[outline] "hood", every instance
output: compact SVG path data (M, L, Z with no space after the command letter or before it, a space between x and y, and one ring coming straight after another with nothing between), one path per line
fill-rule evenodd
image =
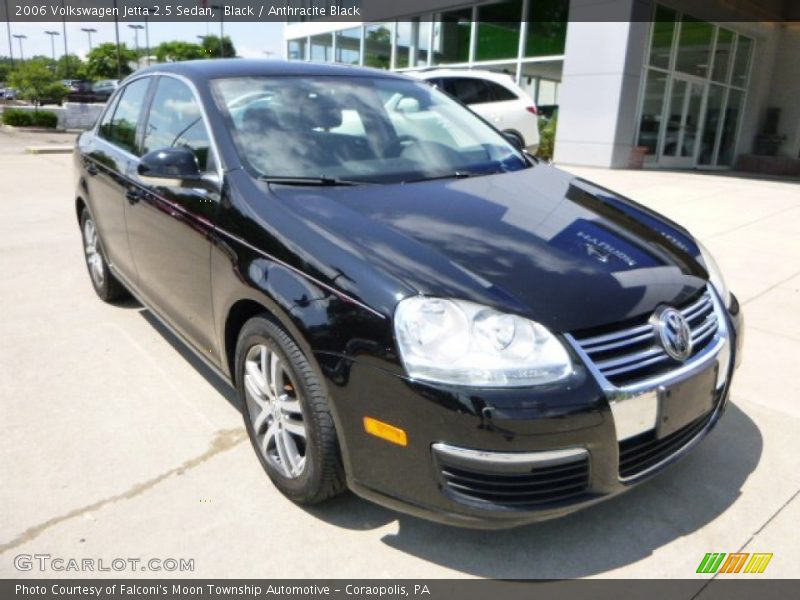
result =
M407 184L317 188L271 185L272 189L294 215L351 255L355 254L420 294L466 299L527 316L558 332L575 331L615 323L652 312L661 303L680 305L693 298L705 284L707 274L697 258L699 251L690 234L674 223L625 198L547 165L538 165L522 171L456 180L442 180Z

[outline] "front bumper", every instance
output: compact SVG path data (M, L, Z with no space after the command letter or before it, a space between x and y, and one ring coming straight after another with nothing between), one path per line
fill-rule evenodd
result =
M736 299L725 316L727 324L727 358L710 360L688 375L701 376L708 370L725 369L724 383L716 390L711 411L658 439L650 432L619 440L612 396L576 355L576 370L569 383L539 388L533 396L529 390L474 390L431 385L413 381L373 365L319 356L328 384L349 487L357 494L390 508L440 522L475 528L505 528L562 516L614 496L660 472L692 450L717 423L726 406L733 372L739 360L742 321ZM408 446L395 445L364 433L362 417L371 416L407 431ZM623 464L636 464L637 454L651 457L638 472L623 474Z

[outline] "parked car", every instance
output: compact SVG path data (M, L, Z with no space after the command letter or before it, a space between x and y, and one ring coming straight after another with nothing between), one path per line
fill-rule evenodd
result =
M514 139L516 144L535 154L539 144L538 112L535 104L525 91L515 84L509 74L478 70L434 69L409 73L433 84L465 104L496 127Z
M18 93L16 89L8 87L0 89L0 96L5 100L11 101L17 99Z
M97 101L97 96L94 91L92 82L83 80L68 80L68 91L65 99L69 102L90 103ZM107 100L108 96L106 96L103 101Z
M96 101L101 102L106 102L109 98L119 86L119 82L116 80L102 80L93 84L92 89Z
M162 64L137 71L113 94L96 126L77 139L75 205L91 282L99 298L111 302L131 293L237 391L251 443L269 478L292 501L312 505L349 488L374 502L432 519L469 527L506 527L569 513L625 491L663 471L697 446L723 415L741 344L742 314L711 256L686 229L633 201L539 161L516 149L501 133L434 86L391 72L323 64L237 59ZM424 125L434 120L451 135L449 139ZM394 124L412 114L402 133Z

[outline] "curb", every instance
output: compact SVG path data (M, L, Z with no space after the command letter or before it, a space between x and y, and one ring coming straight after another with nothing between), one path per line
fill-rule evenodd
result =
M28 154L71 154L73 150L73 146L69 145L47 145L45 146L29 146L25 148L25 153Z

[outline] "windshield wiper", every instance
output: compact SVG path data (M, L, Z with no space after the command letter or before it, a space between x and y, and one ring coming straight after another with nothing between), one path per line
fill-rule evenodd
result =
M470 177L474 174L466 171L456 171L445 174L437 176L427 177L412 179L403 180L401 183L409 183L431 181L435 180L452 179L462 179Z
M322 176L318 177L288 176L265 176L258 177L261 180L270 183L275 183L283 185L314 186L350 186L361 185L367 183L362 181L348 180L331 177Z

